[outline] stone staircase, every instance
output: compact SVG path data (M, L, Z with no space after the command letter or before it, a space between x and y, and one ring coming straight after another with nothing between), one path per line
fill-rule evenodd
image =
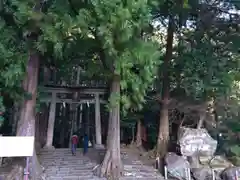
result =
M87 156L83 156L82 151L78 149L76 156L72 156L70 149L56 149L54 150L42 150L39 156L40 158L40 162L45 169L45 174L46 180L104 180L107 178L101 178L94 176L93 171L97 166L97 162L93 160ZM159 179L163 180L163 177L152 167L143 165L137 158L132 155L128 155L127 153L122 153L122 157L124 166L124 177L121 178L121 180L134 180L136 179L141 180L145 179L150 180ZM94 150L90 150L89 154L95 154L99 152L94 152Z

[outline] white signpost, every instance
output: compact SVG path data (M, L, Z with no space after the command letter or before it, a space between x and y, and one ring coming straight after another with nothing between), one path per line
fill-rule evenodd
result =
M33 156L34 146L34 136L0 136L0 158L5 157L25 157L27 158L26 163L26 167L24 173L24 179L27 180L28 180L28 176L29 174L28 169L29 157L31 157Z

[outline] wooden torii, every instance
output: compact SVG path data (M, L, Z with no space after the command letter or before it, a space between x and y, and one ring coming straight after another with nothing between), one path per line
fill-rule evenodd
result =
M105 104L107 101L100 97L107 93L106 88L106 87L91 88L79 86L57 86L49 85L47 86L43 86L39 88L39 91L43 93L48 93L47 97L43 98L40 99L41 102L50 103L50 110L48 122L47 139L47 141L45 147L48 148L53 148L52 144L53 142L54 127L55 119L56 107L56 103L80 104L95 104L95 118L96 146L102 146L102 137L100 109L100 103ZM84 95L88 97L73 99L62 98L58 97L58 93L70 94L79 93L80 95Z

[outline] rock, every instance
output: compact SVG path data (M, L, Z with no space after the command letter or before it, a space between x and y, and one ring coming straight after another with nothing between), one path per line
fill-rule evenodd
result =
M209 166L216 171L220 173L225 169L229 167L233 167L233 164L224 157L222 156L213 156L215 157L209 156L200 156L199 159L201 165L205 166Z
M170 175L171 176L178 179L188 179L187 170L188 168L189 170L190 166L187 160L182 156L178 156L177 154L173 153L168 153L165 158L165 162L167 167L167 170Z
M236 180L240 179L240 167L231 167L226 169L222 172L221 176L223 180Z
M192 156L197 154L200 155L212 156L215 152L217 147L217 141L212 138L208 133L206 129L199 129L185 128L183 127L179 129L178 141L181 149L181 154L185 156Z
M187 159L189 163L191 168L199 168L203 166L200 164L199 157L197 156L190 156L188 157L187 158Z
M215 157L211 159L209 163L210 167L219 173L223 173L221 172L227 168L232 167L233 167L233 164L226 159L225 157L221 156L215 156Z
M212 180L213 178L213 176L215 176L215 178L216 180L220 180L220 177L218 173L217 173L209 167L205 166L206 167L196 168L192 168L191 171L193 175L196 180ZM214 175L213 174L214 172Z
M199 156L199 158L200 164L204 165L209 166L210 161L213 159L213 156Z

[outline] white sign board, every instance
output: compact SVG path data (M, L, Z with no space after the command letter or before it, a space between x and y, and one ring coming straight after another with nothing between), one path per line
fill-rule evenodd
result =
M33 156L34 144L34 136L0 136L0 157L29 157Z

